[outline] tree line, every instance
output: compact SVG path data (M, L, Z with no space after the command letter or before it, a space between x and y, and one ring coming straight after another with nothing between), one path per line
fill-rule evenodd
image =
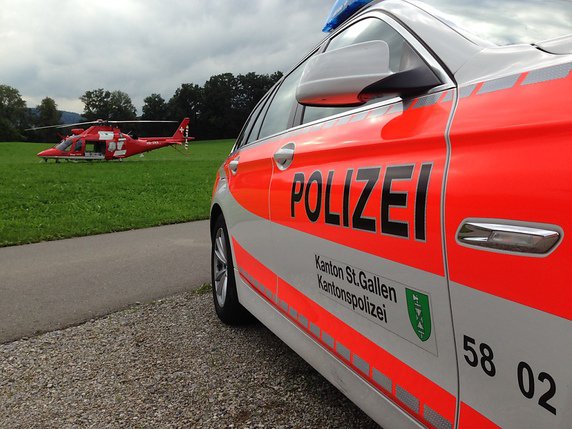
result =
M137 117L137 111L129 95L119 90L111 91L101 88L86 91L79 99L84 103L83 119L90 121L99 119L118 120L169 120L180 121L185 117L191 117L190 134L199 139L236 138L250 112L265 93L282 77L282 73L278 71L271 74L257 74L253 72L236 75L225 73L212 76L202 86L191 83L183 83L167 102L158 92L145 97L141 115ZM17 89L6 85L0 85L0 141L52 141L57 139L57 132L50 130L26 132L26 128L61 124L61 114L54 99L46 96L36 108L28 108ZM159 133L163 127L150 125L143 129L135 126L131 128L150 133Z

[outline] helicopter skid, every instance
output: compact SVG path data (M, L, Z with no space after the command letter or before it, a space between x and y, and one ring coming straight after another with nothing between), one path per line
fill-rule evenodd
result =
M53 159L57 162L60 160L76 161L81 160L89 161L96 160L105 160L105 156L103 155L93 156L95 155L92 155L88 156L51 156L41 157L47 162L48 159Z

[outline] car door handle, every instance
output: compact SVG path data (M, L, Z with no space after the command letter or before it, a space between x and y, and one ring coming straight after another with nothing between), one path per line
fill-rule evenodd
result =
M288 168L291 164L293 160L294 156L295 148L295 142L290 142L283 146L275 152L273 157L277 166L280 170L284 170Z
M555 226L539 225L532 225L528 226L520 224L502 223L495 221L489 222L485 220L473 221L465 220L461 225L458 231L457 238L460 243L468 246L483 247L503 251L541 255L549 253L560 240L561 234Z
M239 163L239 158L241 157L238 157L231 161L230 161L228 165L231 172L234 176L236 174L238 169Z

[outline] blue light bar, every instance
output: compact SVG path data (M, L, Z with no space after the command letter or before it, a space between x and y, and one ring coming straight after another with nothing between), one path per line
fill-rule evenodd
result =
M374 0L337 0L332 9L328 17L325 25L322 31L325 32L330 32L336 28L351 16L365 5L372 2Z

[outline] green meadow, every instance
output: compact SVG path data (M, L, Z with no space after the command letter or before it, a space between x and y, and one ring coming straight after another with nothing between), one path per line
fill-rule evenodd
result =
M144 157L134 156L123 161L93 162L45 162L36 157L36 153L51 145L25 143L0 143L0 247L5 246L139 228L208 218L212 188L217 170L228 154L233 144L232 140L191 142L187 157L170 147L146 153Z

